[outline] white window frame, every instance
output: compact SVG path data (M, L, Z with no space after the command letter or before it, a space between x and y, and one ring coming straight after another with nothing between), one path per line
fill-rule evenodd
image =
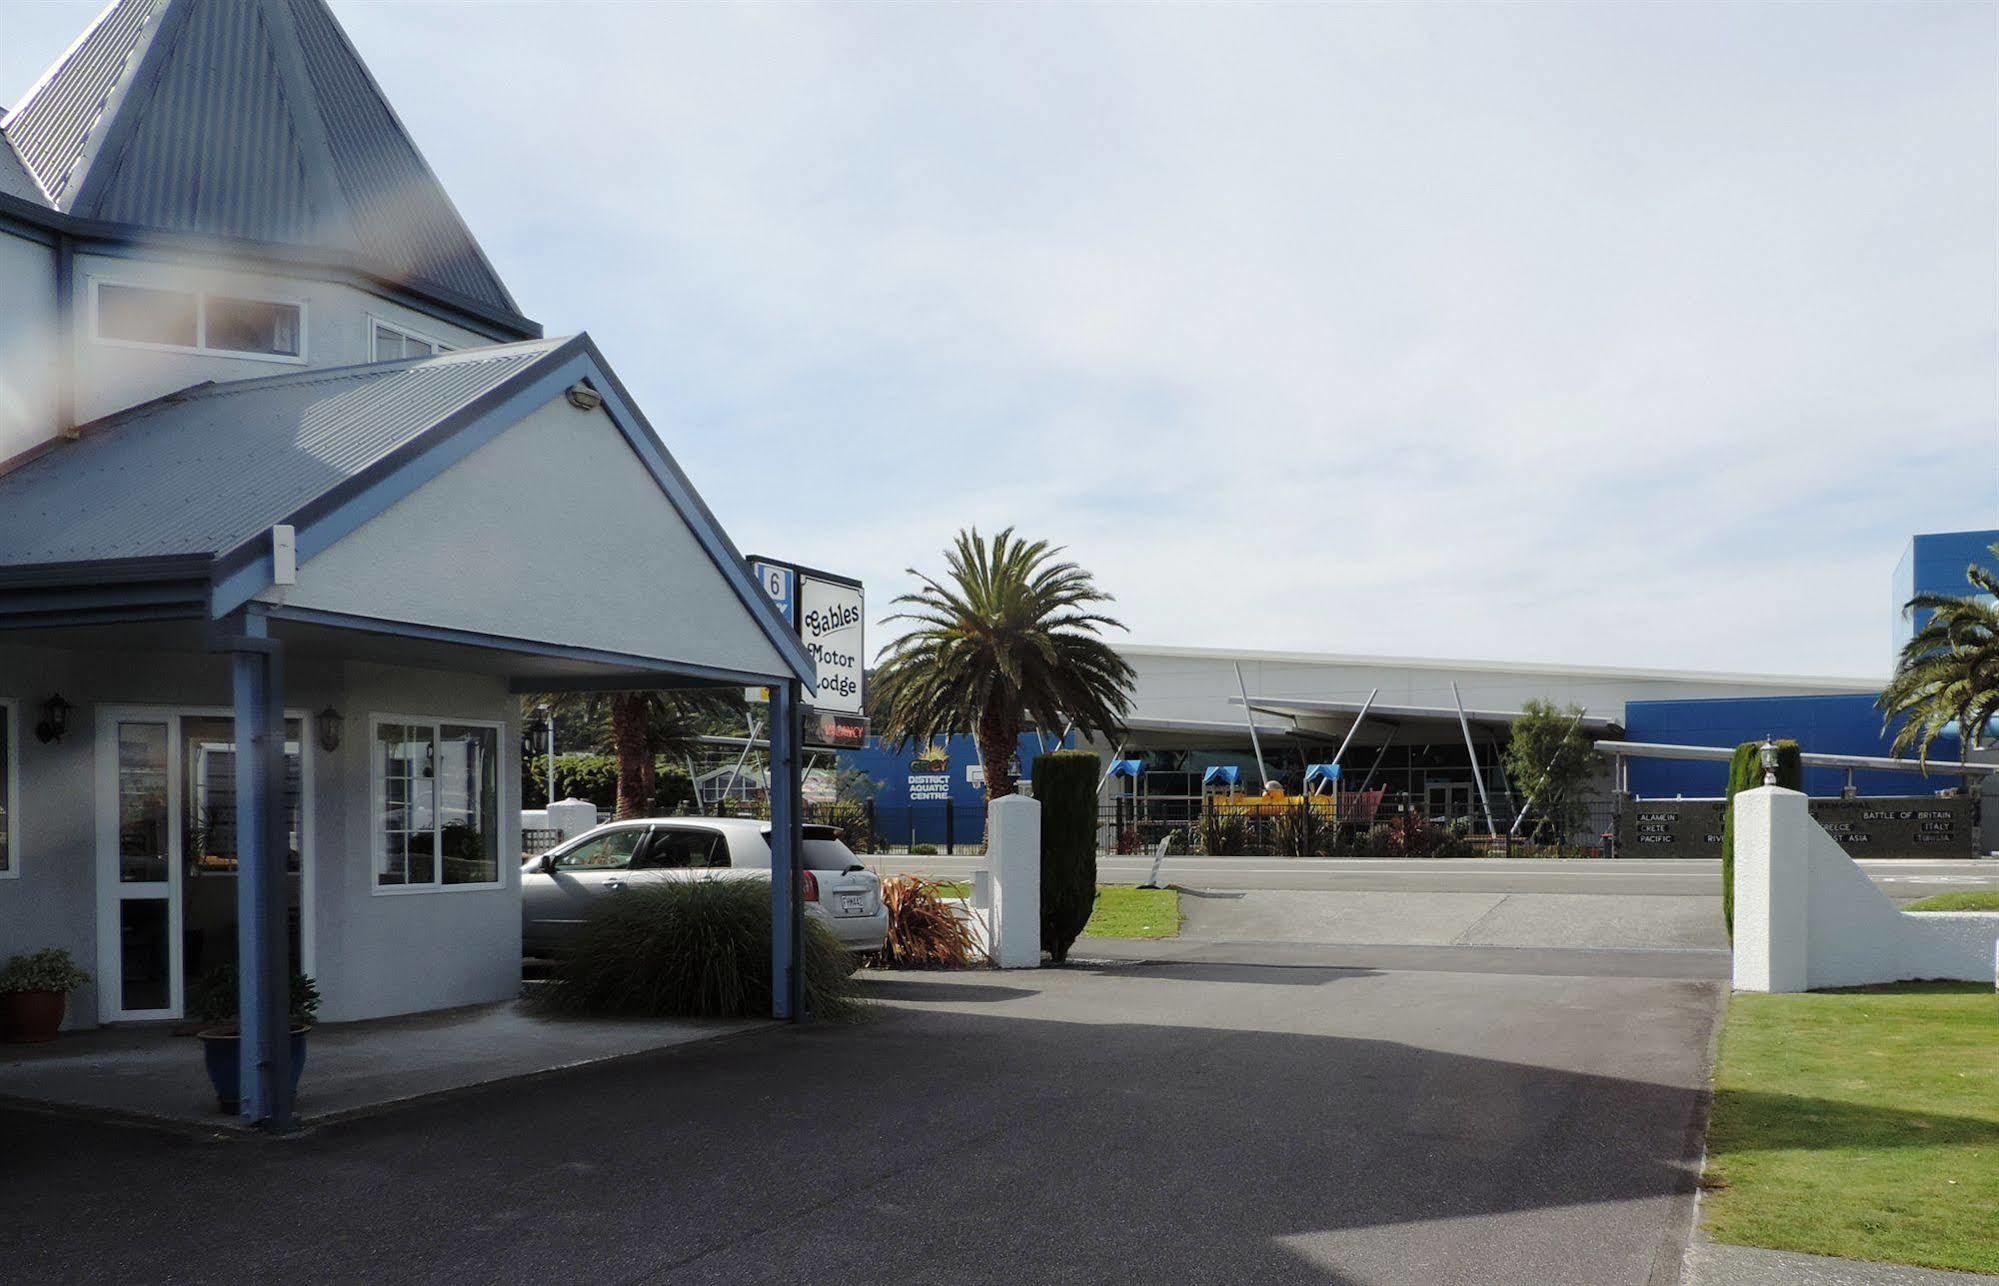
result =
M0 870L0 879L19 878L22 858L20 815L21 790L20 783L20 705L17 699L0 696L0 715L5 717L4 729L0 729L0 751L6 755L6 810L4 819L0 819L0 828L4 828L6 843L7 866Z
M513 848L518 848L518 828L507 825L512 802L506 762L507 726L501 721L445 715L425 715L370 712L367 750L370 810L368 851L371 893L375 896L398 896L466 892L486 892L508 888L510 870L518 866L518 852L509 853L508 835L517 837ZM495 837L497 878L493 882L444 884L441 844L435 846L436 878L430 883L381 884L380 821L385 811L386 781L375 770L376 749L382 724L428 725L438 743L442 742L441 725L492 729L496 735L496 825L500 833ZM434 832L441 832L434 819Z
M208 289L93 275L89 277L90 337L95 343L109 347L237 359L300 366L308 365L310 318L308 301L302 297L290 297L252 290ZM196 303L197 345L192 347L110 337L102 334L99 294L103 286L192 295ZM298 356L207 347L207 310L209 296L296 307L299 313L299 352Z
M456 351L459 346L445 342L402 323L374 313L367 314L370 355L371 362L408 359L382 359L376 346L378 326L394 332L405 339L411 339L431 345L431 356L446 352Z

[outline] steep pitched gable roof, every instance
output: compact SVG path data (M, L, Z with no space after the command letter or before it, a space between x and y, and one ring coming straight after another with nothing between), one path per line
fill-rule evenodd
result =
M115 0L0 126L13 150L53 207L77 217L143 229L206 234L345 252L379 267L386 277L525 322L518 307L322 0Z

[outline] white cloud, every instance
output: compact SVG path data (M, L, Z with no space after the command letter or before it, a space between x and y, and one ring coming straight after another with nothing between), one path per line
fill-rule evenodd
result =
M1992 153L1999 46L1987 6L967 7L481 6L343 3L335 8L529 312L556 330L591 329L743 545L863 575L881 605L965 523L1019 526L1068 543L1116 594L1136 636L1151 640L1866 674L1886 668L1889 573L1909 532L1995 524L1999 170ZM13 91L69 36L23 57L0 24L0 90Z

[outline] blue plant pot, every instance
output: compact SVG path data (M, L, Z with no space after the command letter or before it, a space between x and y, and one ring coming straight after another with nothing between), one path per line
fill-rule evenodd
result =
M213 1034L204 1032L198 1034L203 1046L207 1073L216 1094L219 1111L234 1115L240 1107L240 1036L232 1034ZM291 1084L294 1096L301 1078L306 1056L306 1035L310 1028L300 1027L290 1033Z

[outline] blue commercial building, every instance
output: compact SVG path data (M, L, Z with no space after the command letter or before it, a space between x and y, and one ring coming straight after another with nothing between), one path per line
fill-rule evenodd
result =
M1794 739L1805 752L1890 757L1896 726L1886 726L1876 703L1878 690L1848 694L1752 696L1713 699L1629 701L1625 708L1625 737L1631 742L1702 746L1732 746L1770 736ZM1897 565L1893 579L1894 648L1897 653L1921 624L1903 609L1917 593L1960 594L1968 592L1965 570L1974 563L1995 567L1991 546L1999 539L1999 530L1915 534ZM1725 791L1726 765L1712 762L1633 758L1628 769L1629 790L1642 798L1718 796ZM1854 770L1852 784L1860 795L1913 795L1960 786L1962 780L1947 770L1960 756L1957 737L1941 738L1931 749L1932 774L1927 778L1904 772ZM1813 796L1838 796L1846 783L1843 769L1807 769L1804 787Z
M1929 593L1957 595L1969 592L1964 572L1972 564L1995 567L1991 546L1999 539L1999 530L1978 530L1958 532L1921 534L1913 537L1894 571L1893 621L1891 639L1896 654L1927 620L1928 612L1906 613L1905 606L1916 594Z
M870 737L865 748L840 752L840 766L861 771L878 784L874 795L876 831L883 841L893 845L933 844L941 848L983 843L985 814L984 778L974 737L956 733L924 745L913 743L899 749L884 745L880 738ZM1039 753L1064 747L1056 738L1027 733L1019 738L1015 762L1016 778L1031 781L1033 758ZM1077 741L1072 734L1065 745L1073 749Z
M1884 731L1874 692L1845 695L1801 695L1693 700L1632 701L1626 705L1626 738L1633 742L1691 746L1734 746L1768 736L1793 739L1807 752L1885 757L1891 753L1892 730ZM1714 797L1725 793L1726 763L1659 759L1632 759L1628 768L1629 789L1641 798ZM1860 795L1894 796L1920 794L1961 784L1947 769L1959 756L1955 737L1932 746L1933 775L1928 780L1907 772L1854 770L1853 785ZM1810 768L1804 773L1804 790L1812 796L1839 796L1845 784L1845 772L1834 768Z

